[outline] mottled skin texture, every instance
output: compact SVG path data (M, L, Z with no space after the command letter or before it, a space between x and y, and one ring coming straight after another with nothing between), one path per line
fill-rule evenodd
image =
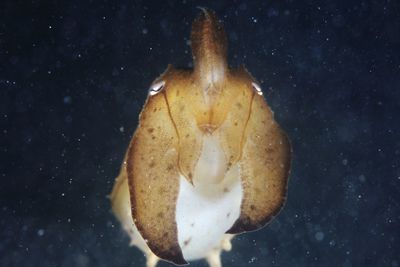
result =
M244 136L244 144L240 161L241 173L241 178L244 190L244 196L242 202L241 215L229 232L230 233L239 233L256 230L262 227L276 215L280 210L286 198L287 182L290 166L290 156L291 154L289 141L285 133L281 130L279 126L273 119L273 114L262 97L257 95L253 100L250 114Z
M193 24L191 40L194 62L194 70L177 70L170 66L153 84L164 81L163 87L159 93L149 96L140 115L139 124L130 144L126 156L126 175L129 186L131 213L134 223L150 249L159 258L178 264L186 264L177 237L177 225L175 219L175 211L179 188L179 174L183 175L191 184L196 165L201 153L203 139L205 135L217 135L227 162L227 171L235 164L239 164L243 191L243 196L240 216L228 232L236 234L261 228L280 210L286 197L287 180L290 167L290 144L285 134L274 120L272 112L262 96L252 86L255 81L245 68L229 69L227 62L226 36L221 24L212 11L203 10ZM211 258L219 257L220 247L215 254L210 254ZM114 197L119 192L113 192Z
M177 241L177 231L175 221L175 205L179 188L179 181L178 154L177 145L179 141L174 125L169 114L168 106L163 92L148 99L146 106L140 116L140 124L130 145L127 156L127 172L129 184L129 190L131 194L132 216L137 227L144 239L149 241L148 244L151 250L161 258L169 259L178 264L182 264L186 263L183 257Z

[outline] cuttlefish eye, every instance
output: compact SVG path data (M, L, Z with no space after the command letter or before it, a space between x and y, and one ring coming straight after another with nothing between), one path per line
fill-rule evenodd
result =
M260 85L255 82L252 82L252 86L254 90L255 90L258 95L263 95L263 93L261 89Z
M158 82L157 82L151 85L149 89L149 95L152 96L157 94L162 91L163 87L164 89L165 81L160 81Z

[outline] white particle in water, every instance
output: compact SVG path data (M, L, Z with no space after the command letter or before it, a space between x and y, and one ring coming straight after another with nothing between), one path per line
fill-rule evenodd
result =
M324 233L320 231L319 231L315 233L315 239L318 241L322 241L324 238Z
M256 257L252 257L249 261L248 263L253 263L258 259Z
M45 231L43 229L39 229L37 232L38 237L39 236L43 236Z
M72 101L72 97L70 96L65 96L63 99L64 104L70 104Z

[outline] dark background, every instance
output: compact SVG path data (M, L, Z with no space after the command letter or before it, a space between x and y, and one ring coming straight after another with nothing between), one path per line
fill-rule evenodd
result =
M127 145L136 126L138 115L146 97L149 84L170 64L185 67L192 65L188 40L191 22L198 12L197 5L213 8L224 22L229 39L230 62L233 67L243 63L261 83L266 99L274 111L277 120L291 137L294 153L287 205L276 219L261 231L239 236L233 241L233 252L223 254L223 266L400 266L400 143L399 139L400 85L400 9L397 1L228 1L193 2L189 1L88 1L4 1L0 2L0 124L1 128L0 189L0 266L145 266L145 259L139 250L128 247L128 240L110 211L110 204L106 196L110 191ZM191 266L207 266L201 260Z

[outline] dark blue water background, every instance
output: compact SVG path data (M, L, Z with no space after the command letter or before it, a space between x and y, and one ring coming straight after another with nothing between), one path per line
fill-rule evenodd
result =
M287 205L276 219L263 230L237 237L233 242L233 252L223 254L224 266L373 266L400 267L400 137L399 133L400 99L400 9L397 1L175 1L33 1L9 1L0 2L0 266L144 266L145 260L140 250L128 247L128 240L110 212L110 204L106 196L110 191L127 145L136 126L138 115L146 97L149 84L172 62L175 66L191 67L191 56L188 41L191 22L198 12L197 5L214 8L224 23L229 39L230 64L234 66L244 63L252 74L261 82L265 97L275 113L276 118L291 138L294 152ZM207 266L201 260L191 266Z

